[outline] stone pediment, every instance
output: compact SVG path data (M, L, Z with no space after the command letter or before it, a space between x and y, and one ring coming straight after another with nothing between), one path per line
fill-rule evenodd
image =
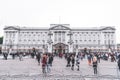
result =
M70 28L63 25L56 25L52 27L51 26L50 30L70 30Z
M106 27L104 28L100 29L102 30L115 30L115 28L113 27Z
M17 27L12 26L8 26L3 29L5 30L19 30L19 28Z

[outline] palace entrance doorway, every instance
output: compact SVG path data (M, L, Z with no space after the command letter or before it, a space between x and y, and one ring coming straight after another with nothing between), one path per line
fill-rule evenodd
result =
M54 49L52 51L53 53L58 54L62 53L63 54L68 53L68 45L61 43L56 43L58 44L54 44L52 49Z

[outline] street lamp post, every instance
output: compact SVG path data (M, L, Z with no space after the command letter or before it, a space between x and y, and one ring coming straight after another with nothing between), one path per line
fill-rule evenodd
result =
M109 52L112 52L110 44L110 40L109 38L108 44L108 48Z
M48 52L52 53L52 46L53 40L52 42L51 36L53 35L50 31L48 35L49 36L48 43L49 47L48 45Z
M10 38L10 44L9 44L10 46L9 51L9 55L12 51L12 40Z
M52 43L53 43L51 39L49 41L48 39L48 44L49 44L48 48L48 52L52 53L50 52L52 52Z
M43 53L45 53L45 41L43 39Z
M17 42L17 52L19 53L20 52L19 49L19 43L18 42L20 41ZM18 36L19 36L20 36L20 28L19 26L18 32ZM18 38L19 41L19 38L19 37Z
M68 36L70 36L70 38L68 42L69 46L69 53L72 52L71 45L73 44L73 40L71 38L73 34L70 32L69 32Z
M78 48L77 39L76 42L76 55L78 55Z

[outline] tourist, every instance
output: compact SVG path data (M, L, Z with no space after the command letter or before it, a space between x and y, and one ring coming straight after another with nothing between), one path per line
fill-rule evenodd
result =
M93 58L93 64L94 74L97 74L97 57L95 55Z
M67 63L66 67L70 67L71 66L70 63L71 59L71 55L69 54L67 57Z
M5 60L7 60L8 54L7 52L3 52L3 56Z
M19 54L18 52L19 58L20 59L18 60L23 61L23 55L21 51Z
M43 54L42 58L41 62L42 60L42 72L45 73L46 73L46 68L47 60L47 56L44 54Z
M52 54L48 54L46 55L47 57L47 65L46 66L48 74L50 71L51 73L51 68L49 67L52 67L53 58Z
M71 60L72 65L71 70L74 70L74 66L75 60L75 55L73 54L72 53Z
M115 57L113 53L111 53L110 57L111 55L111 62L115 62L113 61L117 62L116 61Z
M118 64L118 68L120 72L120 58L119 57L117 64Z
M53 59L53 55L51 54L50 53L49 58L48 64L51 66L52 66Z
M12 55L12 59L15 59L15 53L13 52L10 54Z
M77 55L76 60L76 66L78 67L77 69L79 72L79 69L80 59L79 55Z
M91 62L92 58L92 54L90 52L87 56L88 61L88 65L92 65L91 64L92 60Z
M40 61L41 55L39 52L36 52L36 58L38 62L38 65L40 65Z
M101 54L102 53L98 53L97 56L97 60L100 64Z

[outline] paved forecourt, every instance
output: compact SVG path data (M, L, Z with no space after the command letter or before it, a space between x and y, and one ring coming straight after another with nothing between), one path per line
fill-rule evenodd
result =
M83 59L83 61L80 61L80 71L77 71L77 68L75 64L75 68L73 72L70 67L66 67L66 63L67 63L65 59L63 57L62 59L58 57L55 57L53 62L53 66L51 68L51 72L46 74L43 74L42 72L41 63L39 66L36 59L32 59L29 57L24 57L24 60L23 61L19 61L19 58L17 58L14 60L12 60L10 56L9 56L8 60L3 60L1 56L0 61L0 79L4 79L7 80L11 79L22 80L48 80L52 79L51 80L55 79L62 80L62 79L65 80L74 80L72 79L77 80L77 79L80 80L91 80L91 78L93 78L97 80L98 78L100 79L102 78L104 80L108 80L112 79L119 80L116 78L120 78L120 73L117 68L117 63L115 62L105 61L101 60L101 63L98 64L98 74L96 75L93 74L93 69L91 65L90 67L87 63L87 59Z

